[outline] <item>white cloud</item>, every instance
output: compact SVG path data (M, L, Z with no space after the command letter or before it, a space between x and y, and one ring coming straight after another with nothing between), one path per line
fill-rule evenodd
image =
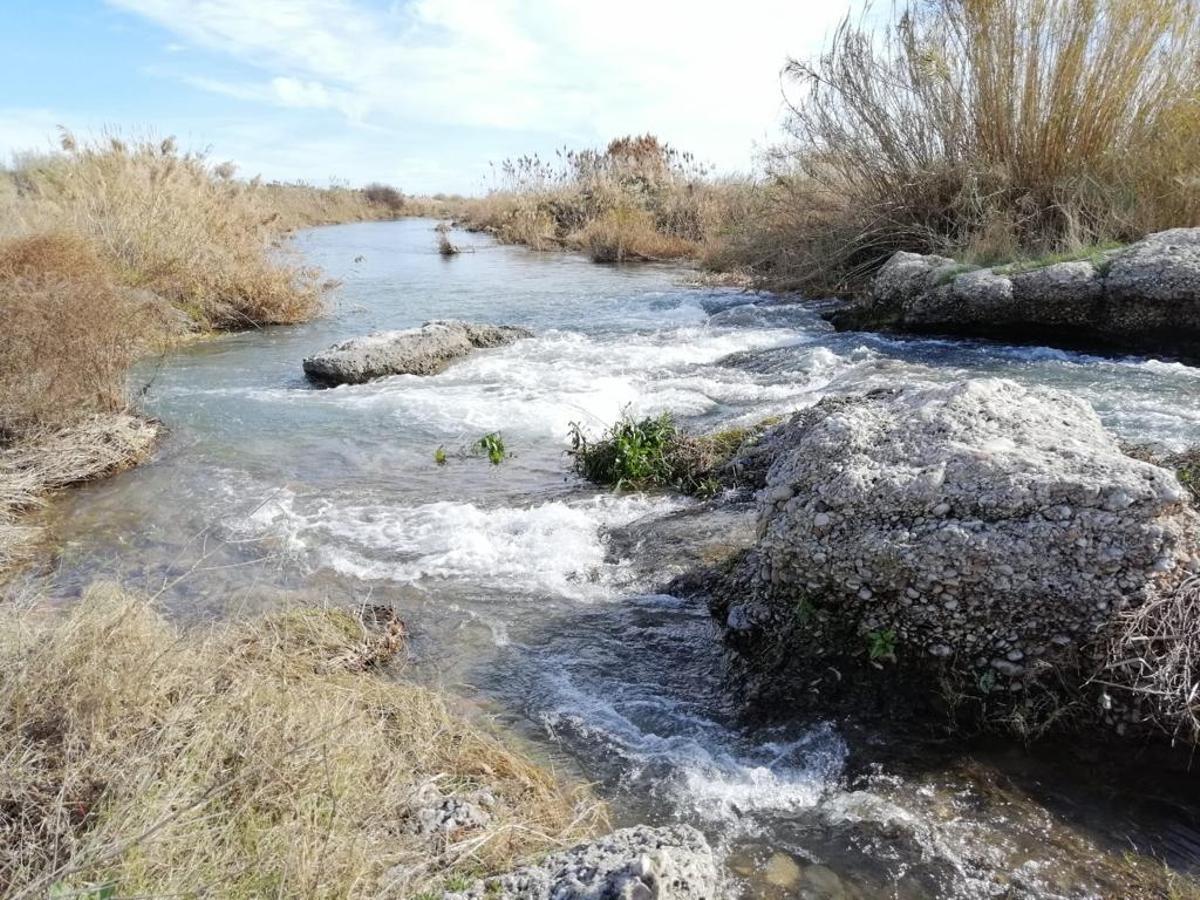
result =
M778 0L747 0L737 5L676 0L609 0L602 5L554 0L415 0L386 9L368 7L363 0L108 0L111 5L153 20L181 41L223 53L264 73L263 80L245 81L190 75L191 84L231 96L292 108L336 110L352 122L394 129L437 125L554 134L566 143L596 142L621 133L651 131L726 168L746 168L753 143L772 135L780 117L778 73L787 55L810 55L845 12L845 6Z
M320 82L291 77L277 76L265 82L234 82L200 76L183 76L184 82L200 89L241 100L264 102L295 109L335 109L354 121L361 121L368 110L366 99L344 90L332 89Z

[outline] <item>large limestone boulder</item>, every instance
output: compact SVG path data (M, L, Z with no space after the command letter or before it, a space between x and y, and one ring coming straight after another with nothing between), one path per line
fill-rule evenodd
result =
M986 689L1013 690L1055 669L1058 659L1079 654L1122 611L1177 586L1195 566L1199 517L1173 472L1125 455L1086 403L1061 392L1027 389L1007 380L982 379L934 386L914 386L825 401L776 429L760 445L774 456L758 500L758 540L717 607L731 635L805 642L796 654L891 655L902 661L950 667Z
M620 830L600 839L548 857L538 865L525 867L504 875L478 881L464 891L445 893L445 900L612 900L711 900L718 896L719 876L712 852L703 834L691 826L677 825L658 828L640 826Z
M323 384L356 384L380 377L400 374L429 375L439 373L451 362L467 355L476 349L502 346L534 335L530 330L518 326L479 324L456 321L433 321L415 329L381 332L341 342L303 361L303 368L308 378Z

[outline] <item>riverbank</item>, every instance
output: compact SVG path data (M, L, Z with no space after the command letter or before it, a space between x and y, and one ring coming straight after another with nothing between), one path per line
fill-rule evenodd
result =
M75 485L108 477L135 465L150 454L162 431L158 423L127 413L96 414L62 428L36 431L0 448L0 579L30 559L41 533L39 528L23 521L31 512L45 505L53 492Z
M898 253L881 268L867 295L855 303L828 313L829 320L839 329L951 335L1040 344L1114 353L1145 353L1195 364L1200 358L1200 228L1179 228L1150 235L1132 245L1108 247L1072 258L1053 257L1035 261L1018 261L990 267L971 266L945 257Z
M406 197L379 184L363 190L236 182L233 167L177 150L173 141L129 143L116 139L84 145L64 131L61 154L23 157L13 169L0 171L0 451L0 573L24 555L36 530L20 524L20 513L40 505L43 494L127 468L148 455L155 427L131 415L129 370L140 357L164 352L198 335L306 321L323 311L326 286L318 271L296 260L279 242L294 229L312 224L393 218L405 213Z
M10 898L65 893L163 896L193 893L199 884L224 896L435 896L545 850L562 848L594 833L605 822L604 808L586 790L568 785L457 714L443 696L403 680L404 628L390 609L303 608L231 624L181 631L161 619L152 602L98 585L67 611L7 607L0 619L0 739L7 827L0 845L0 891Z

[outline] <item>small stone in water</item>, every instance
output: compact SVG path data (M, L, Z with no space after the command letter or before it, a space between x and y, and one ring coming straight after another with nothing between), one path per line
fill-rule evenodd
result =
M777 851L768 861L764 871L765 880L769 883L776 886L786 888L793 886L800 879L801 871L799 866L790 855Z
M811 896L828 900L840 900L848 895L841 878L831 869L822 865L811 865L806 867L803 872L803 880L808 891L805 892L805 896Z

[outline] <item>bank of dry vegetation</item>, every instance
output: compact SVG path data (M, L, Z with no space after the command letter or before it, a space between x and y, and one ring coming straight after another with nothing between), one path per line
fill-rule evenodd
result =
M147 451L143 441L128 442L128 370L135 359L190 333L294 323L309 319L322 308L322 276L293 257L278 242L287 231L307 225L397 216L405 212L407 197L380 184L361 190L239 181L231 164L214 164L202 156L179 151L172 140L129 142L116 138L85 144L64 133L61 153L23 156L0 174L0 571L23 551L12 541L32 533L14 523L17 513L38 501L37 484L49 489L119 468L118 460L83 467L72 477L61 469L62 460L86 460L90 448L82 444L52 463L53 477L39 477L28 461L67 449L68 436L106 448L128 447L128 463Z
M818 60L789 62L785 74L789 104L788 142L770 153L767 178L746 214L728 224L712 265L747 267L774 283L816 291L855 292L896 250L937 253L983 264L1057 253L1076 254L1088 247L1130 241L1154 230L1200 224L1200 3L1196 0L938 0L908 4L884 29L846 20Z
M93 588L67 615L41 609L9 610L0 619L0 818L0 893L10 897L77 896L201 896L409 897L509 866L516 859L579 839L603 821L603 810L587 793L569 788L458 715L435 692L394 678L395 657L403 650L403 629L384 612L296 611L198 633L181 632L164 621L147 602L104 586ZM485 790L486 822L423 834L417 813L447 797L464 797Z
M530 156L504 161L495 171L496 185L485 197L465 202L459 216L467 227L489 232L502 242L521 244L536 250L571 249L583 251L597 262L673 259L698 256L717 222L726 215L727 195L734 190L734 182L717 182L693 155L673 148L651 135L614 139L602 150L559 150L552 161Z

